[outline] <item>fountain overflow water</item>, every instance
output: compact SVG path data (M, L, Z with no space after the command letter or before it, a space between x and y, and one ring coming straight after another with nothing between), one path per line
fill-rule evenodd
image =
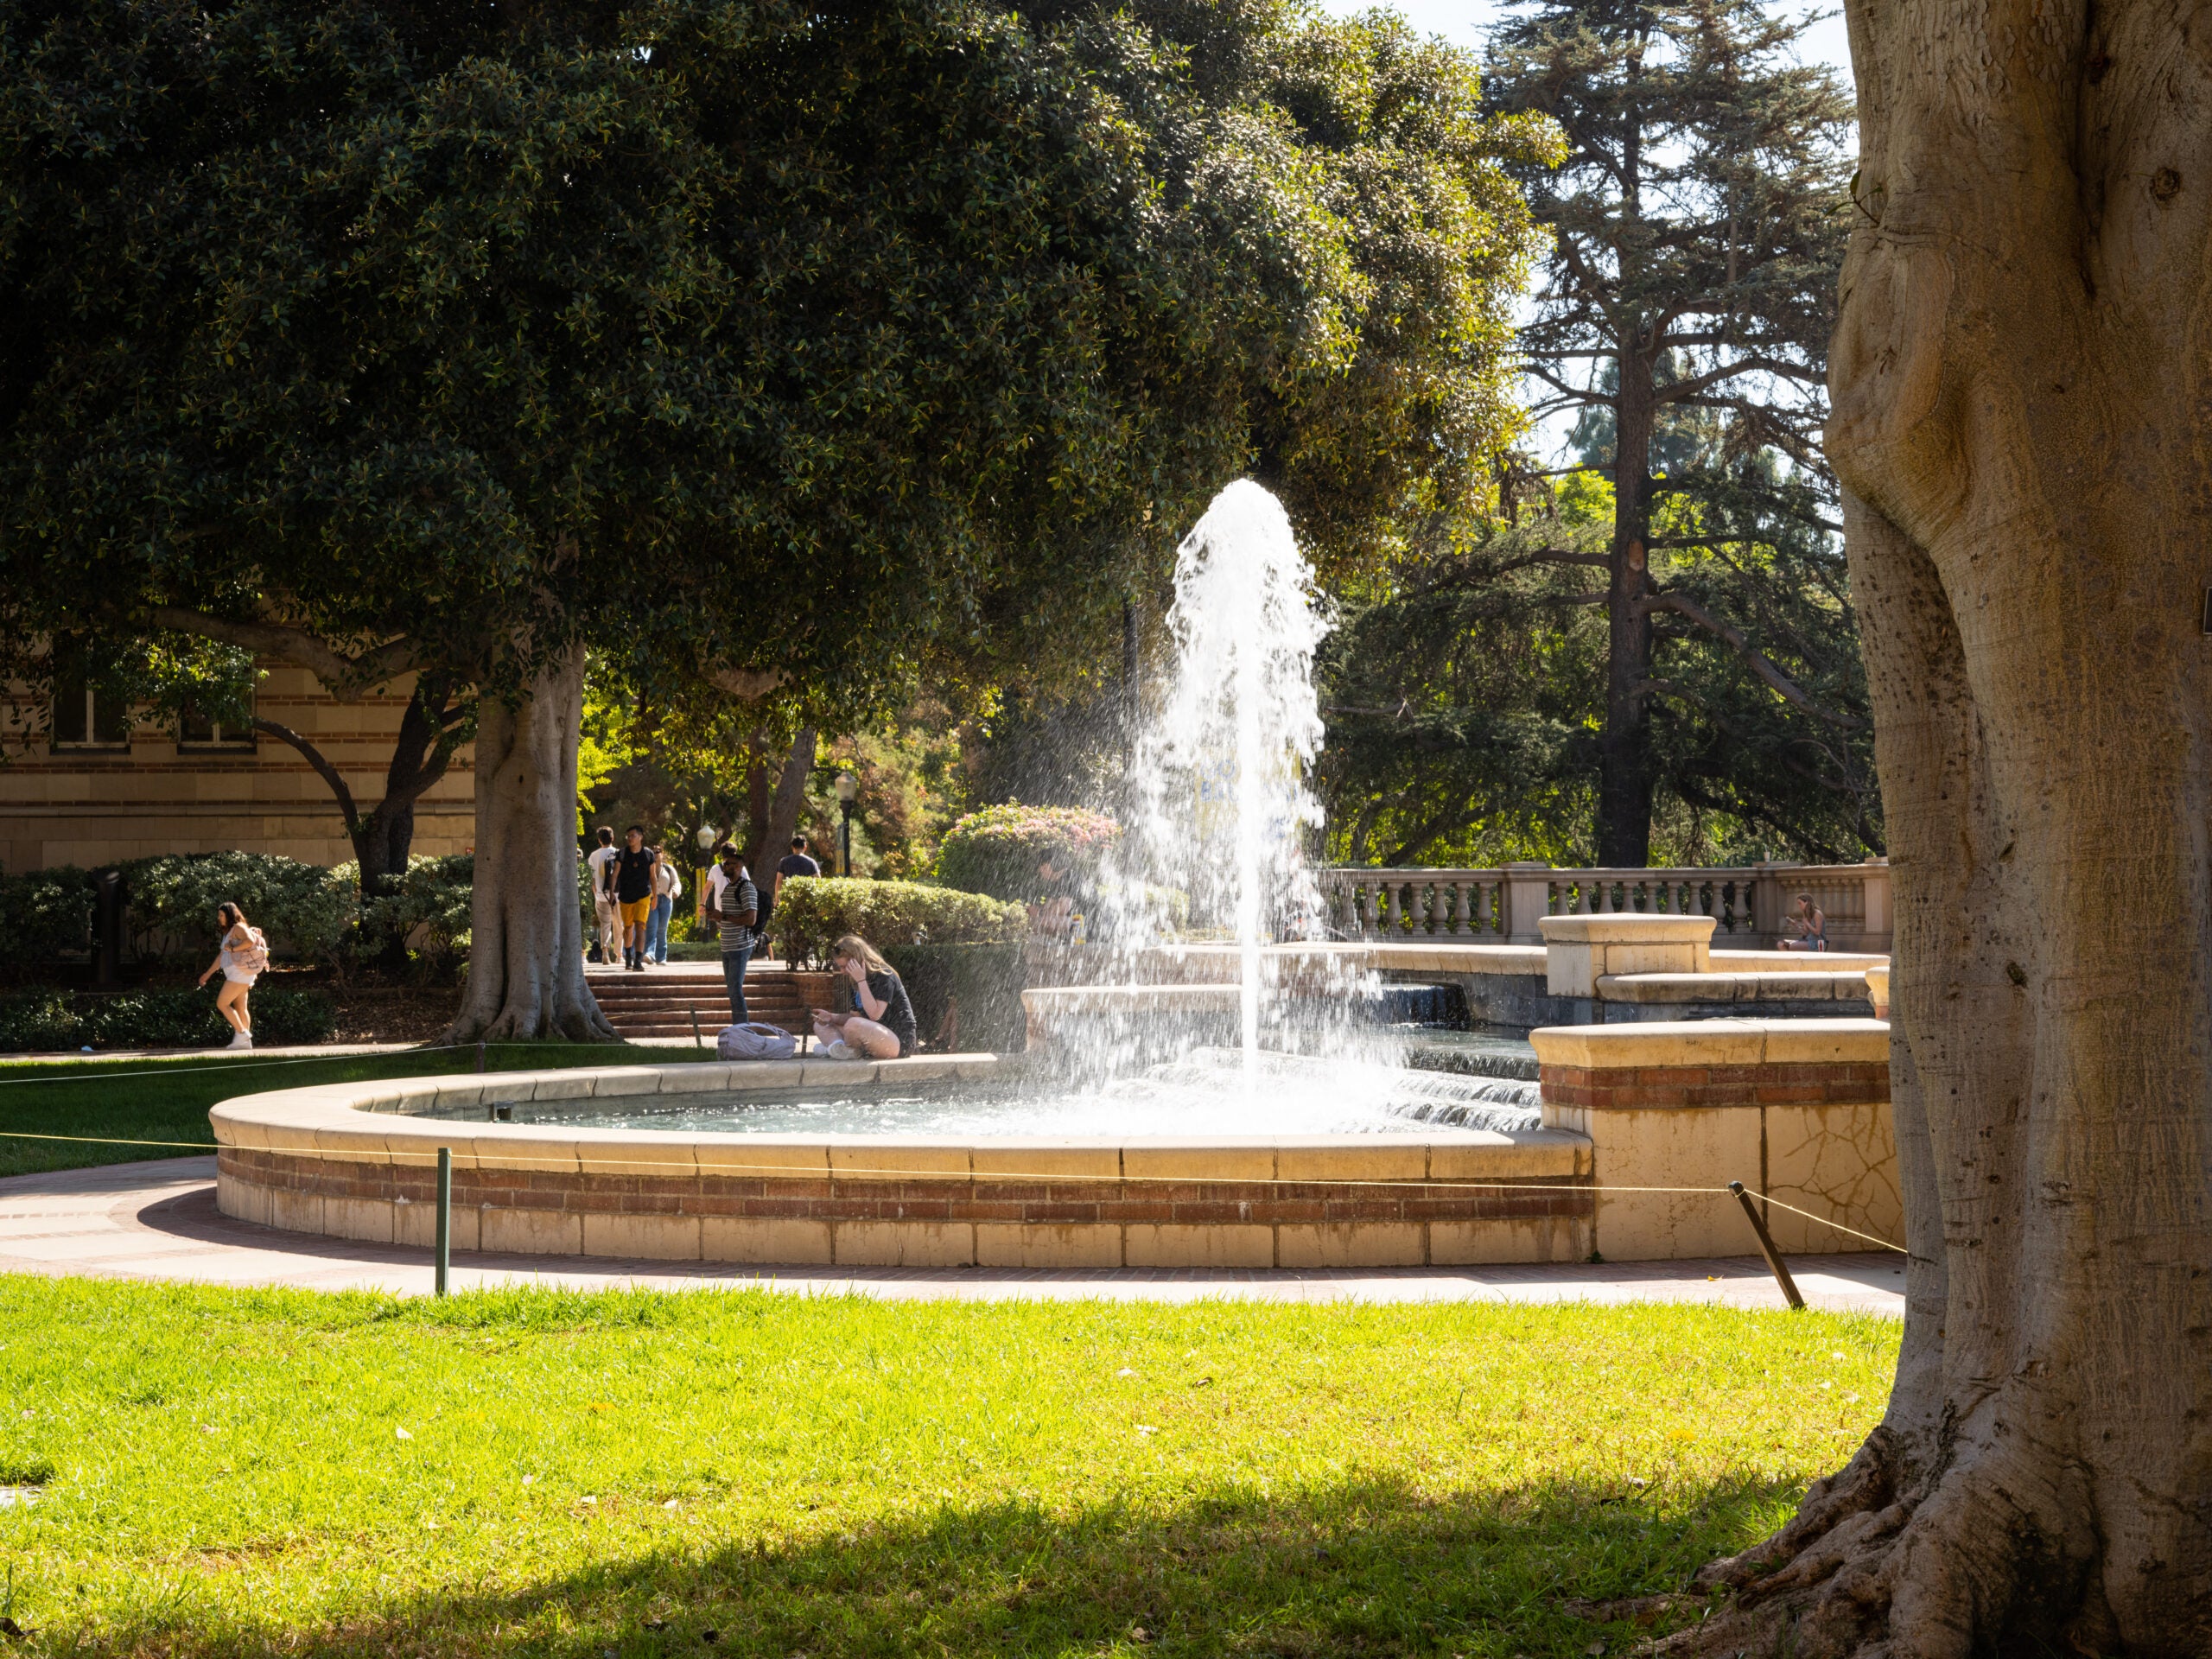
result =
M1312 576L1280 501L1258 484L1240 480L1224 489L1179 546L1168 626L1176 657L1163 708L1140 745L1129 853L1135 858L1122 890L1151 894L1159 881L1188 893L1193 910L1231 920L1240 952L1240 1034L1246 1088L1257 1087L1261 1020L1261 945L1270 938L1323 937L1319 895L1305 865L1302 832L1321 818L1306 778L1323 734L1311 673L1314 652L1328 626L1312 598Z

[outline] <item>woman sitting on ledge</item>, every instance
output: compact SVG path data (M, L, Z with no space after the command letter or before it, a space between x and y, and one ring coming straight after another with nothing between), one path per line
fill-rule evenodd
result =
M855 1013L841 1015L819 1007L812 1011L814 1035L829 1058L893 1058L913 1054L918 1046L916 1022L909 997L899 976L872 946L855 934L840 938L832 947L833 966L852 982Z

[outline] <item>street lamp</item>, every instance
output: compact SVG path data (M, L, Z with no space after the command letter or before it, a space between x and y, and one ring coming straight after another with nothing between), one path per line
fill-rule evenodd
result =
M842 828L843 874L849 879L852 874L851 836L854 804L857 792L857 781L849 772L840 772L835 783L835 791L841 806Z
M720 834L719 830L709 823L702 823L696 833L696 843L702 855L709 854L715 844Z

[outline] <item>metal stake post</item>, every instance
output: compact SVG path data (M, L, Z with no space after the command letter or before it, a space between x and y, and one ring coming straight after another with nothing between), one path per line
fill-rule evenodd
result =
M1738 1199L1756 1234L1763 1255L1783 1292L1789 1306L1794 1310L1802 1310L1806 1305L1752 1200L1742 1182L1732 1180L1728 1188Z
M695 1037L695 1049L703 1051L703 1040L697 1010L695 1005L689 1010Z
M480 1039L477 1044L476 1064L476 1071L480 1074L486 1071L486 1042Z
M437 1162L435 1261L435 1295L444 1298L448 1293L451 1225L452 1162L450 1147L438 1147Z

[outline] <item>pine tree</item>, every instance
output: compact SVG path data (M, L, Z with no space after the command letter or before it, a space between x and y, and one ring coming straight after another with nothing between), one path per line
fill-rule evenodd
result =
M1756 754L1777 790L1788 777L1851 796L1862 838L1874 839L1862 689L1827 468L1818 449L1827 345L1848 219L1848 100L1829 70L1798 65L1792 49L1805 24L1770 19L1755 0L1545 0L1498 29L1490 41L1486 97L1500 112L1548 114L1565 130L1570 153L1560 168L1523 171L1533 209L1556 238L1522 342L1529 373L1549 391L1537 411L1580 410L1586 454L1616 486L1603 602L1608 625L1595 838L1601 864L1639 867L1649 861L1656 783L1663 773L1691 806L1759 816L1741 762ZM1813 662L1845 706L1830 706L1781 664L1790 655ZM1661 671L1654 652L1679 643L1700 672Z

